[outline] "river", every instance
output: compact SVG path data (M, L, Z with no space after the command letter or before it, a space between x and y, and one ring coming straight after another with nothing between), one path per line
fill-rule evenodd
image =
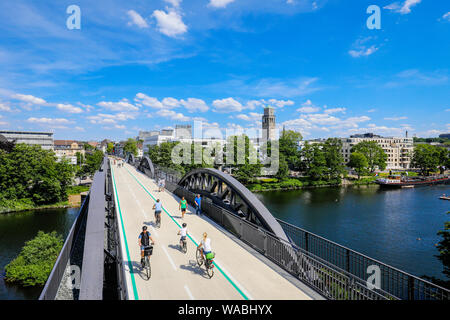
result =
M442 273L442 263L434 256L439 253L435 246L441 239L436 233L444 228L444 222L450 220L450 215L445 213L450 210L450 202L438 198L443 194L450 194L450 185L441 185L407 189L383 190L376 186L322 188L256 193L257 197L262 201L275 217L283 220L388 264L418 276L427 275L446 279Z
M47 232L56 231L65 238L69 232L78 212L79 208L69 208L67 209L49 209L6 214L0 214L0 300L13 299L37 299L42 289L41 287L29 288L23 288L19 286L5 283L3 278L4 274L4 267L19 254L26 241L30 240L35 237L40 230Z

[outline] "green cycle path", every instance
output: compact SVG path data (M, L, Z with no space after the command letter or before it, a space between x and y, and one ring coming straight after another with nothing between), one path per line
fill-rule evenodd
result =
M119 225L125 277L129 299L144 300L238 300L292 299L299 300L310 300L310 297L229 237L226 232L206 218L195 215L195 209L190 206L183 220L178 206L180 199L167 191L160 193L154 180L137 171L134 167L125 164L123 168L112 165L113 186L116 203L116 210L119 217ZM140 249L138 245L138 237L145 224L155 242L151 262L152 277L147 281L140 264ZM216 254L214 275L210 280L204 266L199 267L196 262L196 247L201 240L203 232L207 232L211 242L212 249ZM188 224L187 254L181 252L177 232L184 221ZM163 207L160 228L156 228L153 207L156 198L161 200Z

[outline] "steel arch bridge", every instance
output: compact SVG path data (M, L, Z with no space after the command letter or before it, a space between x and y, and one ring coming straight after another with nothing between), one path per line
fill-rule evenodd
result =
M144 156L141 160L138 166L138 170L142 171L143 172L152 178L156 177L155 176L155 170L153 164L151 160L148 156Z
M187 173L178 183L179 186L195 194L199 194L212 200L214 204L234 213L242 218L267 230L284 240L289 242L289 239L280 225L269 211L256 196L237 180L231 176L219 170L211 168L200 168Z
M134 165L136 159L135 158L133 154L132 153L128 153L128 154L125 159L126 162L130 164L133 164Z

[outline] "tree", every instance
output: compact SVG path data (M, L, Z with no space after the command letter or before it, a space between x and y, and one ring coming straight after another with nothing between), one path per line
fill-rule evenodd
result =
M358 179L359 181L361 175L367 172L368 167L369 165L367 159L364 154L357 152L353 152L350 156L350 160L348 164L349 167L354 168L358 175Z
M302 157L302 168L305 173L313 180L324 180L327 176L328 171L327 164L322 144L310 144L306 142L303 148L301 153Z
M110 142L107 144L107 148L106 150L108 154L112 154L114 149L114 143Z
M442 261L444 267L444 271L443 272L447 277L449 280L447 283L447 286L450 287L450 220L444 223L444 230L439 231L437 234L443 238L439 243L437 247L440 253L437 257L438 257L438 259ZM447 212L448 215L450 212Z
M57 202L66 200L67 196L66 191L72 180L74 170L72 166L65 160L58 162L53 152L49 150L44 150L39 146L35 145L17 144L9 154L0 149L0 196L9 200L30 199L36 204L44 204Z
M424 144L420 144L415 146L411 163L413 167L420 169L423 175L428 175L436 170L440 163L440 153L438 148L432 145Z
M256 151L253 146L250 142L250 139L245 134L241 136L232 136L228 137L227 144L224 149L225 157L225 163L232 166L235 170L233 175L242 183L247 184L252 182L256 176L260 174L262 165L256 156ZM232 155L234 159L228 159ZM234 148L230 149L227 148Z
M6 281L20 284L24 286L31 286L44 285L50 274L63 245L63 238L55 232L50 233L46 233L39 231L36 237L25 244L18 256L5 267L6 274L5 279Z
M368 163L368 167L370 172L374 172L377 166L380 170L384 170L386 167L387 156L383 149L378 144L376 141L363 141L355 145L351 150L351 152L358 152L362 154L366 157Z
M87 143L84 143L84 150L87 151L93 151L95 148L91 145Z
M135 139L131 138L129 138L125 143L123 149L124 153L126 154L130 153L136 156L138 155L138 151L137 142Z
M100 169L100 166L103 160L104 155L102 151L98 150L97 150L92 153L93 154L88 154L86 155L85 164L82 169L82 173L93 176L95 172Z
M301 133L295 131L289 130L283 130L282 134L279 140L279 148L280 158L283 154L284 160L291 169L295 169L298 165L300 158L299 143L302 139ZM280 162L281 165L281 159Z
M342 141L337 138L328 138L323 145L323 150L326 162L326 165L328 169L328 176L330 180L335 180L339 179L340 182L341 177L345 172L344 159L342 155Z

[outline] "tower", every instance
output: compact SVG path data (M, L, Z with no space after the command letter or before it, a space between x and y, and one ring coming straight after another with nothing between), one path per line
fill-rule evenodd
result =
M262 139L265 140L271 140L275 139L275 121L274 108L269 106L265 108L264 109L264 113L262 117Z

